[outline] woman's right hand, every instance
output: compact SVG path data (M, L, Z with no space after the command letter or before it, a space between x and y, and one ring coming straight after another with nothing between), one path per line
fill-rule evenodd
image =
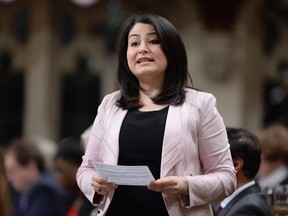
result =
M100 176L97 174L95 174L92 178L91 186L92 186L96 193L100 195L104 195L111 191L115 190L118 186L117 184L110 182L108 182L108 179L106 177Z

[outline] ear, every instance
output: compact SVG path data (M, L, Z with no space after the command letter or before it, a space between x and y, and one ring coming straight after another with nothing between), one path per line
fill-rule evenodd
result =
M237 172L237 173L241 171L244 163L242 158L240 157L237 157L233 158L233 163L234 167Z

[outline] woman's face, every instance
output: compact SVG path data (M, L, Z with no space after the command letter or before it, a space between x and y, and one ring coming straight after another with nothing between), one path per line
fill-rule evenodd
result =
M140 82L150 80L162 82L164 78L164 74L168 64L167 59L163 51L159 42L158 37L153 26L149 24L136 23L130 31L128 35L127 59L129 67L133 74L137 77Z

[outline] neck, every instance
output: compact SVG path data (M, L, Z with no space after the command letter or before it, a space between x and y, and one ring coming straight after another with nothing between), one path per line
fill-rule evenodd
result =
M237 189L246 184L252 181L253 179L248 178L242 175L238 175L237 178L237 186L236 187Z
M149 98L155 97L158 93L159 95L160 89L160 88L149 86L142 87L141 85L140 96L143 97L151 97Z
M162 86L162 82L157 79L153 78L153 80L148 80L150 81L144 80L139 80L140 92L140 96L141 94L141 93L150 96L148 97L153 97L157 95L161 90Z
M24 187L22 192L21 190L21 192L25 193L29 191L34 184L37 184L35 183L39 180L40 176L40 173L36 171L35 172L31 172L29 176L29 181L28 179L25 189Z

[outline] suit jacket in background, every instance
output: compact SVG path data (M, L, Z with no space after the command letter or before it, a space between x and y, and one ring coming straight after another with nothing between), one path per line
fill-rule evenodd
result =
M222 209L218 215L219 216L272 216L272 213L271 208L268 203L265 196L261 193L261 189L259 185L257 183L247 188L241 192L236 196Z
M19 200L18 206L16 210L16 216L63 216L63 206L64 204L63 199L64 193L63 191L56 182L54 178L48 173L46 173L41 175L37 182L31 187L28 193L20 195Z

